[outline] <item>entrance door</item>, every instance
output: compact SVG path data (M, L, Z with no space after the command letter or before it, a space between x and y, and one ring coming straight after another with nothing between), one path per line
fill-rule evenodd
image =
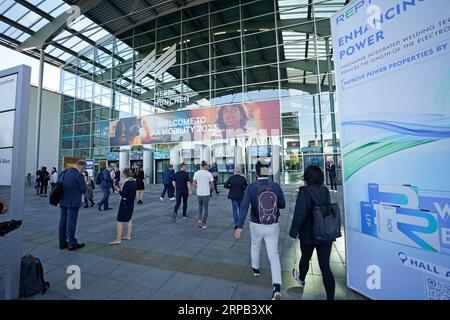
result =
M163 182L163 174L165 169L169 166L170 162L170 160L169 159L166 159L162 160L155 160L155 169L156 167L155 182L157 184L162 184Z
M142 168L143 166L143 160L130 160L130 168L133 169L137 170L138 168Z
M107 161L103 160L99 160L99 161L95 163L95 175L101 172L106 169L107 165Z

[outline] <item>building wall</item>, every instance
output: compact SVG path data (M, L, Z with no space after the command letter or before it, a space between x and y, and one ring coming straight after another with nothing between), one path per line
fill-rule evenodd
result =
M40 143L39 166L46 166L47 168L58 167L59 142L61 111L61 95L55 92L43 90L41 121ZM38 92L37 87L31 85L30 96L30 102L28 126L27 156L26 173L30 173L34 177L35 171L36 141L37 129L36 125L37 111L37 98Z
M61 90L63 94L60 161L66 156L105 160L107 152L118 152L120 148L110 145L109 121L162 112L278 99L280 103L281 138L267 143L279 145L282 183L300 184L304 169L309 165L318 165L325 169L326 162L333 159L337 166L338 182L341 178L340 147L340 131L336 120L339 111L335 101L335 83L330 42L329 16L345 2L332 0L318 3L304 0L292 5L289 1L267 0L250 1L228 0L204 3L156 18L98 44L89 50L89 60L79 58L71 61L64 67L61 77ZM140 67L139 63L150 58L160 59L158 71ZM166 145L143 145L154 150L168 149Z

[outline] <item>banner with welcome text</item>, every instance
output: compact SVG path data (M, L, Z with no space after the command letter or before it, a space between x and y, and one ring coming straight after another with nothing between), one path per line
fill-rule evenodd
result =
M279 100L269 100L226 105L195 109L182 110L173 112L160 113L136 117L124 118L112 121L110 125L110 146L133 146L146 144L195 141L205 141L240 138L247 139L251 138L280 136L280 105Z

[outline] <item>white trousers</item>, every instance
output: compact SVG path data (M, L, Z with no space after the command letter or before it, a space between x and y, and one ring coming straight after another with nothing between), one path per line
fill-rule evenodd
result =
M264 240L271 268L272 280L272 284L282 284L281 268L280 259L278 251L278 243L280 228L278 223L269 225L258 224L256 223L250 222L251 246L251 253L252 267L259 270L260 255L260 251L263 239Z

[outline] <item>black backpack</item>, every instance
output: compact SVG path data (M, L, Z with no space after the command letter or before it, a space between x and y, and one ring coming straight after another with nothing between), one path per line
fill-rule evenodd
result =
M336 240L336 238L341 237L341 222L340 211L338 203L331 203L330 199L329 190L325 187L323 187L326 192L326 203L322 205L318 201L316 196L312 190L308 187L304 188L311 198L314 205L312 210L313 222L313 239L317 242L327 242Z
M50 193L49 198L49 203L54 206L58 206L58 205L60 202L63 195L64 190L63 189L63 184L64 176L66 172L66 170L61 173L61 180L57 181L54 185Z
M50 286L49 282L44 281L43 267L39 259L35 257L30 254L27 254L22 258L21 263L20 286L20 297L26 297L31 296L40 293L44 295Z

